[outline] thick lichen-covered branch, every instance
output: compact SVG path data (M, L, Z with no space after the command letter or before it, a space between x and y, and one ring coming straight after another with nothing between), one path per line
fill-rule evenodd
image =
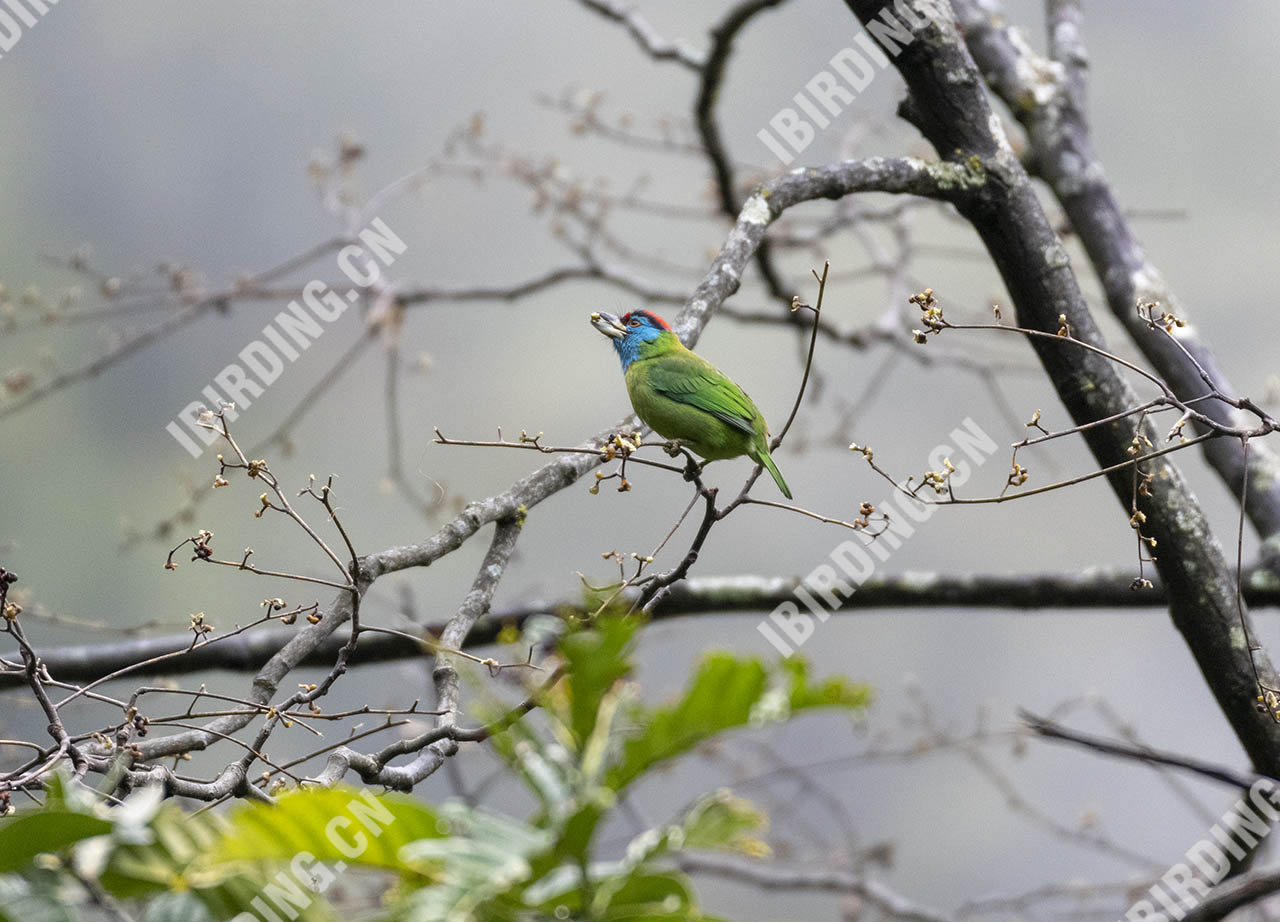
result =
M1105 348L1105 342L1089 310L1064 248L1039 201L1030 178L1013 151L988 100L985 85L947 4L930 4L936 16L922 16L912 27L914 38L893 60L910 91L899 112L919 129L947 161L983 170L987 180L956 200L956 207L982 238L1016 306L1020 326L1052 334L1065 328L1079 341ZM1205 517L1176 467L1164 456L1146 463L1145 495L1139 495L1131 471L1118 470L1109 478L1128 515L1143 514L1144 535L1159 545L1157 566L1170 597L1172 617L1238 737L1260 771L1274 772L1280 764L1280 723L1256 709L1261 684L1272 688L1278 679L1265 653L1249 643L1247 614L1237 601L1234 577ZM1124 413L1138 401L1132 389L1103 355L1072 349L1048 335L1031 341L1058 395L1077 425ZM1085 429L1083 437L1102 468L1130 460L1135 431L1131 424L1115 423ZM847 4L864 25L882 13L880 0L847 0ZM1147 424L1136 434L1152 445L1160 436Z
M1182 399L1201 398L1209 388L1223 395L1236 394L1215 355L1144 250L1094 150L1084 107L1087 56L1081 33L1081 12L1078 3L1058 0L1050 4L1050 60L1037 54L1017 28L1006 23L995 0L956 0L953 4L970 50L986 81L1027 131L1030 165L1052 190L1084 248L1107 297L1108 306L1152 366ZM1248 491L1244 508L1260 537L1271 542L1269 556L1280 574L1280 457L1265 444L1255 443L1248 450ZM1246 455L1239 440L1217 439L1204 443L1205 457L1235 495L1241 495ZM1250 414L1224 400L1214 399L1202 401L1201 410L1224 426L1248 425ZM1166 336L1152 329L1137 307L1153 301L1183 322Z

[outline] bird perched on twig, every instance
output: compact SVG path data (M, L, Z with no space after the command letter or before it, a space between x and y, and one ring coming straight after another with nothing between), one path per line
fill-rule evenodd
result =
M793 496L769 453L768 430L762 414L743 390L713 365L685 347L663 319L644 309L619 317L606 313L592 313L591 324L610 339L622 362L628 396L639 419L664 438L677 442L707 460L726 459L745 455L765 467L785 497Z

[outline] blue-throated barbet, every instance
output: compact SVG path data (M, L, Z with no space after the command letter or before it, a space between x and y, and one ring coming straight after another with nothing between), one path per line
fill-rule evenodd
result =
M639 418L663 438L675 440L708 461L747 455L765 468L788 500L791 493L768 451L769 434L763 415L742 389L710 363L685 347L663 319L647 310L637 310L619 317L606 313L592 313L591 322L597 330L610 338L621 361L630 402Z

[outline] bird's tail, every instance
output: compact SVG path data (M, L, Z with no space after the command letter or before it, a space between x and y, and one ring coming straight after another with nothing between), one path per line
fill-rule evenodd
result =
M766 449L762 449L754 459L759 463L768 471L784 496L788 499L793 499L792 495L781 473Z

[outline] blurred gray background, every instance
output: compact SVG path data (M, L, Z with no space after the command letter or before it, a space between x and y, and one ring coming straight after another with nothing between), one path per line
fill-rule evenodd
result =
M35 285L44 305L17 306L17 327L0 330L0 374L31 372L35 385L82 365L165 316L155 311L103 325L40 322L70 285L85 289L76 310L100 304L93 282L41 259L92 244L94 266L116 276L184 264L214 288L283 261L341 230L319 201L306 167L345 131L367 148L355 182L370 194L438 157L452 132L483 112L485 142L621 194L643 178L646 198L709 208L709 169L700 157L650 152L571 130L572 117L535 101L601 92L600 113L651 137L688 119L696 86L688 71L647 59L621 29L568 0L536 3L61 2L1 58L0 278L11 301ZM873 871L906 894L939 908L1067 881L1126 882L1177 859L1234 799L1234 792L1191 784L1204 808L1193 811L1149 771L1038 742L1021 755L1003 738L980 749L1027 802L1023 810L959 746L905 758L864 759L859 753L909 750L927 736L911 716L924 699L945 734L1010 730L1018 707L1044 712L1067 700L1105 701L1153 745L1243 766L1243 757L1164 612L1012 612L997 610L862 611L833 618L804 650L819 671L873 683L878 697L865 725L813 717L767 739L742 736L717 758L695 759L641 791L652 821L701 790L736 780L771 811L782 857L827 864L879 842L895 842L892 864ZM1241 392L1258 398L1276 373L1280 322L1267 281L1280 185L1270 165L1277 149L1276 4L1117 0L1087 8L1091 110L1098 152L1126 205L1167 215L1138 220L1139 233ZM0 560L45 611L122 628L158 620L152 634L180 632L198 610L220 629L255 619L264 596L310 602L316 594L215 567L162 570L166 546L125 537L152 530L216 473L212 460L192 461L163 428L284 304L245 301L0 421ZM375 345L290 433L294 452L269 455L286 487L335 472L344 522L362 552L426 538L459 501L492 495L535 466L536 455L430 444L434 425L456 439L540 431L554 444L572 444L621 417L628 405L614 354L586 322L591 310L626 311L642 303L600 283L576 282L512 303L428 303L405 314L401 387L405 473L422 495L446 495L435 518L424 517L385 484L384 351ZM1010 366L996 378L1013 420L976 376L942 363L928 370L882 346L861 353L820 341L817 362L826 384L777 458L801 504L848 518L862 501L881 502L887 489L845 445L858 440L899 476L924 471L928 452L968 416L1005 444L1038 407L1051 428L1066 421L1026 347L973 334L926 345ZM408 244L390 274L403 287L507 285L573 261L519 182L441 176L377 212ZM1109 490L1099 482L1005 506L940 510L883 569L1032 574L1135 567L1134 537ZM687 488L674 478L635 474L635 491L589 496L583 481L534 510L494 606L576 595L579 570L600 582L615 572L599 553L651 549L684 506ZM858 30L843 3L797 0L759 18L739 41L717 109L735 162L778 169L755 134ZM921 211L909 286L852 278L831 287L823 315L846 330L876 323L925 283L959 316L981 317L1003 289L966 227ZM804 575L847 536L836 529L767 509L746 509L711 537L696 573ZM801 373L793 333L716 319L697 348L737 379L778 427L789 409ZM620 210L609 228L645 259L630 269L662 290L691 291L725 235L721 218L677 221ZM750 613L656 623L644 633L642 678L654 698L676 689L700 653L714 647L771 655ZM253 545L261 565L319 572L324 561L278 521L253 519L257 491L233 480L174 534L209 528L225 553ZM892 115L902 81L886 71L796 162L819 165L845 154L929 153ZM246 445L268 435L363 330L350 310L243 415L235 430ZM487 535L439 564L381 581L366 615L394 626L403 590L428 621L447 617L467 589ZM834 898L769 896L706 881L707 910L738 919L837 918ZM429 678L421 663L360 669L341 683L330 704L402 702ZM728 3L645 0L640 7L662 34L701 46ZM809 265L851 274L870 262L858 239L845 235L782 262L797 292L810 298ZM1182 463L1224 542L1234 547L1236 506L1196 457ZM1024 461L1038 483L1090 469L1088 455L1075 443ZM40 735L43 720L20 693L0 697L0 736ZM114 634L31 619L26 629L39 646L106 641ZM976 475L967 495L999 492L1008 468L1003 450ZM1043 48L1040 3L1015 0L1008 11ZM745 309L772 308L754 274L731 303ZM712 481L734 488L750 467L742 461L713 466ZM184 677L236 694L246 675ZM856 836L832 808L783 763L842 803ZM1072 258L1099 313L1098 286L1075 246ZM1257 623L1273 653L1280 637L1271 612ZM483 752L459 758L462 774L488 771ZM293 278L338 278L330 259ZM443 774L421 789L431 798L450 792ZM797 221L830 213L825 202L796 210ZM1087 845L1080 829L1132 854ZM1103 318L1118 353L1135 353ZM1078 725L1108 729L1090 710Z

